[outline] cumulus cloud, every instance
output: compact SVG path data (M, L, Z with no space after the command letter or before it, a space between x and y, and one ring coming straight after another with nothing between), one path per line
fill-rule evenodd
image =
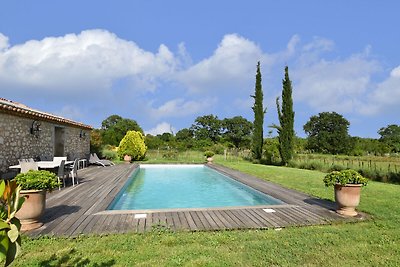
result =
M371 79L373 75L381 70L381 66L376 60L369 58L367 53L355 54L343 59L328 60L319 55L322 51L330 51L334 45L331 41L317 38L311 43L304 46L303 50L306 53L299 55L297 64L291 74L295 86L294 95L297 101L305 102L316 111L334 111L347 113L348 112L358 111L366 94L371 88Z
M379 113L387 111L394 112L399 112L400 110L398 103L398 99L400 99L400 65L392 70L389 77L382 82L378 84L376 88L369 94L366 103L362 106L360 110L363 114L370 115L375 115Z
M149 134L155 136L159 134L168 133L175 133L176 131L176 129L166 122L164 122L157 124L154 128L145 131L145 134Z
M66 89L71 91L84 89L95 92L109 90L115 80L128 77L142 86L141 90L152 90L156 85L158 79L165 79L173 73L178 64L177 60L173 54L165 45L161 44L156 54L143 50L134 42L121 39L114 34L104 30L88 30L77 34L69 34L59 37L49 37L42 40L32 40L22 44L9 47L7 39L4 35L0 35L0 85L4 84L11 88L16 87L35 88L49 92L54 92L58 94Z
M246 84L249 80L254 78L256 62L262 59L263 53L260 47L253 42L236 34L229 34L224 36L218 47L210 57L203 60L177 75L177 79L187 86L192 92L207 92L215 90L219 90L237 88Z

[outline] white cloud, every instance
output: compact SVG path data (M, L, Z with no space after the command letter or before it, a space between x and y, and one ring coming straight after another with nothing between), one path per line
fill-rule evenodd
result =
M163 122L158 124L157 123L156 127L152 128L153 129L147 130L146 129L145 134L150 134L154 136L159 135L157 134L170 133L175 133L176 131L176 129L166 122Z
M244 85L250 79L254 79L256 62L263 58L262 50L255 43L236 34L227 34L223 39L211 57L203 60L184 71L178 74L177 79L187 86L191 91L198 92L206 92L218 90L237 88Z
M186 101L182 98L178 98L169 101L156 108L151 108L151 112L152 116L157 118L168 117L184 117L189 115L201 113L201 112L211 108L218 101L214 98L211 98L194 101L192 100Z
M381 70L380 64L376 61L370 58L365 54L356 54L344 59L327 60L319 56L317 56L321 50L329 50L333 45L329 41L316 39L314 44L309 44L304 47L307 53L299 56L300 60L291 73L291 77L294 82L294 92L295 100L307 103L309 106L318 111L334 111L347 113L348 112L358 111L361 104L365 98L365 94L371 89L372 84L371 79L372 75ZM311 56L308 60L306 56L311 54ZM312 49L318 50L314 53Z
M4 35L1 32L0 35L0 52L4 51L5 50L9 47L8 38L8 37Z
M374 115L383 112L388 111L392 113L399 112L400 110L399 104L398 100L400 99L400 65L392 70L389 77L385 80L377 85L376 89L372 91L369 95L365 105L360 109L361 113L368 115Z
M57 91L56 94L62 93L66 88L71 91L83 89L96 92L109 90L115 80L128 77L142 86L139 90L153 90L159 79L167 79L175 70L178 64L173 54L165 45L161 44L156 54L143 50L134 42L121 39L114 34L104 30L88 30L77 34L70 34L60 37L49 37L42 40L32 40L22 44L9 47L7 39L4 35L0 35L0 85L4 84L11 88L16 87L35 88L49 92Z

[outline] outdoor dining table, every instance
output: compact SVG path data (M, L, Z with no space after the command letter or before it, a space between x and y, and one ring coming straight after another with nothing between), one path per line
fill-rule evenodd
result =
M61 163L62 162L46 161L40 161L36 162L38 164L38 168L45 169L54 169L59 167ZM14 165L8 167L11 169L20 169L21 167L20 163L19 165ZM74 161L65 161L65 165L73 164Z

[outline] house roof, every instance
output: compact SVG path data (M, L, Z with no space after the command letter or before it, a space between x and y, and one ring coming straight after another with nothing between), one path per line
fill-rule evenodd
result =
M18 116L23 117L29 118L37 120L45 121L68 125L77 127L90 130L92 127L88 125L58 116L48 113L33 109L23 104L16 102L11 101L0 97L0 112Z

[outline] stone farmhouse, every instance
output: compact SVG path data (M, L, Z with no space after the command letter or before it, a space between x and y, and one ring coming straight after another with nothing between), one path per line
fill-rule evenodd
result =
M77 158L85 158L90 152L90 132L93 127L51 114L33 109L22 104L17 103L0 97L0 175L7 175L10 171L8 166L18 164L18 159L27 158L39 159L40 155L49 157L58 156L66 156L70 159Z

